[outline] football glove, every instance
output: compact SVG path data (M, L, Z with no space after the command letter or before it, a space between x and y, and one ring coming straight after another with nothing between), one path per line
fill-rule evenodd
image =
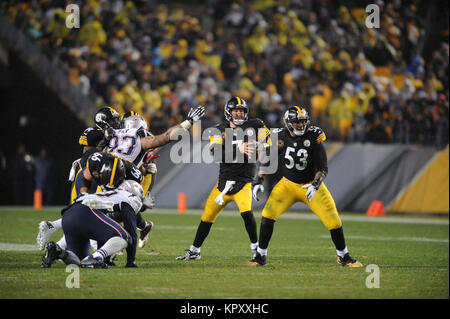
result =
M72 163L72 166L69 175L68 181L73 182L75 179L76 173L81 167L81 158L80 158L76 160Z
M260 192L264 192L264 188L263 184L264 180L261 176L258 176L255 182L253 182L253 198L258 201L258 193Z
M253 198L258 201L259 201L258 197L258 193L260 192L264 192L264 186L261 184L257 184L253 186Z
M307 189L306 194L308 201L311 201L315 195L317 190L312 184L306 184L302 186L303 189Z
M104 134L105 140L109 142L114 136L115 135L114 130L112 127L109 127L104 130Z
M151 152L148 152L146 155L144 162L145 164L152 163L154 162L152 161L160 157L160 155L158 154L151 154Z
M145 175L148 174L155 174L157 171L157 167L155 163L148 163L143 165L145 170Z
M196 122L202 118L205 114L206 110L205 110L204 106L198 106L196 109L192 108L190 110L187 116L187 120L192 124L195 122Z
M143 204L146 208L151 209L155 206L155 201L156 203L155 197L150 194L150 192L148 192L145 196L143 202Z
M224 203L224 202L223 198L236 182L234 181L227 181L223 191L222 191L220 195L219 195L215 198L215 202L220 205L223 205Z

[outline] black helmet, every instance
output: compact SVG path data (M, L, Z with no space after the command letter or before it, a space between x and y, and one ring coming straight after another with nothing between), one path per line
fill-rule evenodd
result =
M227 101L226 105L225 103L224 111L225 117L227 121L232 122L236 125L242 125L248 118L248 108L247 104L245 100L237 96L236 96ZM231 113L233 109L240 109L244 110L245 116L244 114L244 119L241 119L237 120L233 118Z
M118 112L114 109L111 107L107 106L102 108L98 111L96 113L94 119L96 125L99 129L104 130L108 128L109 127L111 127L115 129L119 129L121 125L120 120L120 116Z
M298 106L292 106L287 109L284 115L283 120L286 127L289 131L294 133L295 135L299 136L303 135L306 130L307 126L310 124L308 112L305 109ZM302 120L306 121L306 123L305 127L302 131L294 130L292 123L298 122L300 121Z
M111 156L111 157L107 156L105 160L100 169L97 182L98 185L103 186L108 189L114 189L118 187L125 179L125 166L122 160L119 158Z

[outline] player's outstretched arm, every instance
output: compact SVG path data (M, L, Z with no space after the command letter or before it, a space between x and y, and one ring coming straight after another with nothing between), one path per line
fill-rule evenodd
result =
M202 106L200 106L195 109L191 108L186 120L181 123L181 124L171 127L165 132L159 135L141 138L141 145L144 150L146 150L168 144L171 140L176 140L180 134L181 135L184 130L189 130L193 124L199 120L203 117L205 113L205 108Z

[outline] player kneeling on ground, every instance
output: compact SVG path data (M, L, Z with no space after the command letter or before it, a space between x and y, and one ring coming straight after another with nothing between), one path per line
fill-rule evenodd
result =
M105 259L125 248L127 252L127 262L126 267L136 267L135 260L137 240L136 225L136 214L141 208L144 195L142 187L138 182L131 180L123 181L124 173L121 178L116 176L115 182L121 184L118 188L113 190L94 194L88 194L80 197L71 205L62 210L62 225L67 244L67 249L61 249L54 241L47 244L45 253L41 260L43 268L49 268L56 259L61 259L67 264L75 264L85 268L106 268ZM124 227L106 215L111 211L119 213L124 224ZM97 240L99 248L91 256L89 252L89 239Z

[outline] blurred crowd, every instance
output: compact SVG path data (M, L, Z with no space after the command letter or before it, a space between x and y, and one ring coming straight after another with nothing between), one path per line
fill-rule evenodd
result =
M283 110L292 105L301 105L309 111L312 123L321 126L331 140L351 142L401 143L434 145L440 148L448 145L449 76L448 3L420 1L334 1L329 0L187 1L183 4L160 1L94 0L86 1L18 0L1 3L1 11L10 21L23 30L51 57L68 63L70 81L86 94L92 91L98 95L97 106L111 105L123 113L129 110L137 111L149 120L151 131L155 134L180 121L192 105L207 105L208 113L204 122L205 128L222 120L224 103L234 94L245 98L250 106L250 116L262 118L269 127L281 127ZM80 28L67 29L65 7L71 3L80 5ZM380 14L379 28L368 28L365 23L368 14L364 7L372 2L378 6Z

